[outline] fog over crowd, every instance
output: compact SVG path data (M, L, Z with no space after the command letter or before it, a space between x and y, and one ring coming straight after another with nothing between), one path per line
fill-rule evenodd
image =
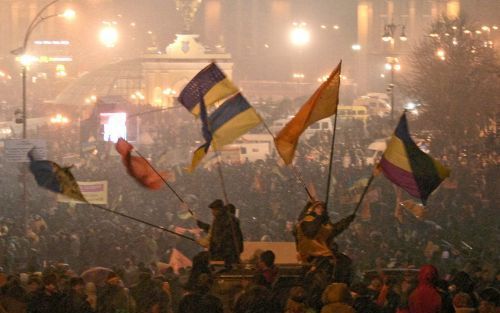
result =
M197 281L199 262L204 263L202 248L192 242L82 204L57 203L55 195L37 187L31 176L27 177L27 207L23 208L19 168L1 159L2 197L0 227L1 305L13 299L28 307L28 312L49 312L30 308L30 303L44 300L37 296L38 288L54 284L61 301L71 301L73 293L82 293L74 299L90 299L88 311L70 312L195 312L179 306L179 302L206 303L207 312L217 312L219 300L214 293L214 272L209 270ZM498 193L495 189L498 155L492 147L493 134L485 133L477 140L464 139L460 146L451 146L435 138L421 136L430 154L452 169L452 174L431 197L423 214L400 204L411 199L381 176L377 176L354 222L336 240L339 252L348 257L352 276L349 286L332 286L330 292L346 293L348 289L359 298L368 297L379 311L356 311L361 312L400 312L408 306L408 296L416 284L414 270L425 264L434 264L444 284L455 286L447 294L449 302L458 294L470 300L473 307L479 307L481 292L491 286L498 288L498 225L495 210L498 206ZM237 208L244 241L268 242L294 241L293 229L308 198L302 184L290 169L281 165L276 154L255 162L222 163L221 167L229 199ZM126 173L111 144L98 142L96 151L83 152L72 171L78 181L108 180L109 208L168 228L194 238L203 236L196 222L168 189L153 192L141 188ZM200 167L192 174L185 173L185 164L174 164L162 156L166 150L180 149L196 127L180 127L184 121L171 122L175 113L166 112L145 118L143 124L154 145L138 145L139 150L159 169L170 171L170 183L195 212L197 218L210 223L210 211L207 206L216 198L223 198L217 166ZM389 137L393 126L386 117L372 117L365 123L355 120L339 120L333 164L333 181L328 213L333 223L351 214L374 165L366 163L366 147L376 139ZM298 150L295 166L308 184L313 187L319 198L324 198L327 180L331 132L318 132L309 138L302 138ZM233 308L235 312L284 312L289 294L277 285L260 283L248 278L240 287L242 293L229 300L222 298L226 308ZM38 128L37 136L48 139L48 158L61 163L65 154L79 152L79 129L67 126L63 129L46 126ZM97 267L109 268L102 285L87 284L86 289L77 287L89 282L77 279L85 270ZM191 268L172 268L172 251L179 252L191 259L198 255ZM319 311L307 298L307 292L300 285L295 287L295 302ZM260 311L239 310L252 302L269 300L270 306ZM122 307L122 311L98 306L110 294ZM250 262L257 273L263 270L257 254ZM393 276L382 274L387 269L401 269L405 275ZM282 117L270 111L270 121ZM350 306L356 304L348 296L344 302Z

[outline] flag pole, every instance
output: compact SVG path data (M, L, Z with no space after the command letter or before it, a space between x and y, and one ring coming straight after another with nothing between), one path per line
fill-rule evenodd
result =
M216 141L212 140L214 142L213 146L217 157L217 167L220 180L223 193L223 196L226 204L230 203L229 201L227 192L225 184L224 176L223 176L221 160L222 159L219 151L215 146L215 142Z
M338 115L338 105L340 94L340 84L341 78L339 81L339 93L337 96L337 104L336 102L337 109L335 113L333 128L332 141L331 140L330 158L329 169L328 174L326 192L325 203L325 209L327 209L329 201L332 176L333 166L333 159L334 149L336 134L336 127ZM341 73L342 60L341 60L338 66L339 66L339 76Z
M191 210L187 204L183 199L176 191L167 181L156 169L138 150L134 148L134 150L140 158L141 157L148 165L161 179L167 187L171 190L181 203L187 205L187 209L191 215L194 215L193 211Z
M325 204L325 209L329 208L328 207L329 200L330 196L330 192L332 177L333 165L333 161L334 147L336 135L336 128L338 113L336 113L334 118L333 131L331 145L330 154L330 158L328 174L326 191Z
M156 228L169 233L176 235L180 237L191 241L196 242L196 240L192 238L168 229L162 226L156 225L135 217L119 212L106 208L100 205L94 204L91 203L87 201L86 203L90 205L91 207L100 209L129 219L146 225L151 227Z
M371 184L374 179L375 175L372 173L361 195L359 202L358 202L356 207L353 213L355 215L356 215L359 209L366 194Z
M297 179L301 182L308 196L311 201L316 201L316 200L312 195L312 194L306 184L302 176L298 171L294 165L292 164L290 168L291 168L292 172L296 178ZM276 138L270 129L265 121L261 118L261 120L264 126L267 131L272 137L274 142L275 142Z

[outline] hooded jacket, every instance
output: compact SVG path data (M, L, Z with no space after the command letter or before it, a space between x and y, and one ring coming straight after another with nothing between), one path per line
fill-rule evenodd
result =
M435 284L438 278L438 273L436 268L431 265L425 265L420 268L418 279L419 283L416 289L411 294L409 298L409 313L440 313L442 306L442 302L441 297L435 286Z

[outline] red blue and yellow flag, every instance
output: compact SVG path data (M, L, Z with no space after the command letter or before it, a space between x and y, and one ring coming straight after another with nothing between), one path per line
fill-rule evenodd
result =
M410 136L407 123L406 115L403 114L395 131L379 163L379 167L388 179L395 184L399 186L413 196L421 199L422 203L425 204L429 196L439 185L445 178L449 176L450 171L436 160L431 157L420 150Z

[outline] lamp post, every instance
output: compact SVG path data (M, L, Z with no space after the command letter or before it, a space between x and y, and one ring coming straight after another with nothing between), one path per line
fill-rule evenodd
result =
M309 43L311 38L311 34L305 22L294 22L292 28L289 33L289 38L292 45L297 48L298 54L296 57L296 64L292 66L295 72L292 75L293 80L297 80L297 91L299 97L302 92L301 83L305 77L302 72L303 68L302 63L302 53L304 48L306 48Z
M67 19L73 19L75 16L75 12L69 9L62 13L43 16L43 13L51 6L58 2L60 0L53 0L43 7L35 16L29 25L26 31L23 42L22 46L16 49L11 51L12 54L18 56L20 62L22 66L22 116L23 126L22 137L24 140L27 136L27 120L26 105L27 99L26 92L27 86L26 82L27 76L27 69L31 63L33 63L35 58L31 56L26 55L27 48L29 39L36 27L46 20L50 18L57 17L63 17Z
M44 12L51 6L58 2L60 0L53 0L47 4L38 12L30 23L25 34L22 46L10 52L17 57L21 63L22 69L21 73L22 77L22 115L20 119L23 125L22 132L22 138L26 140L27 134L27 91L26 93L27 85L27 70L30 64L34 62L36 58L26 54L29 38L38 25L48 19L59 16L68 19L73 19L75 16L75 12L69 9L62 13L43 16ZM26 222L28 217L27 202L26 177L27 170L27 166L22 166L21 169L22 176L23 196L24 218ZM15 120L19 120L17 116Z
M399 59L395 57L388 57L386 62L385 67L386 70L390 71L390 83L387 88L387 92L390 93L391 116L391 121L395 120L394 119L394 103L395 105L394 96L394 82L395 72L397 72L401 70L401 66L399 62Z

